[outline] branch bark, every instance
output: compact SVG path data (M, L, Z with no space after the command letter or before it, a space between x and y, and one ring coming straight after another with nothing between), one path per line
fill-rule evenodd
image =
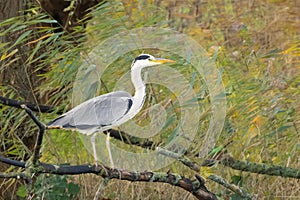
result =
M12 99L6 98L2 96L0 96L0 102L1 104L17 108L21 108L21 105L25 105L30 109L33 111L38 112L46 113L50 113L54 111L55 109L54 107L45 105L38 105L28 102L21 101Z
M21 109L22 107L26 112L32 119L39 128L39 132L38 135L34 148L32 158L32 163L35 165L37 165L39 161L40 155L40 151L42 143L43 137L46 127L45 125L38 120L32 112L25 104L21 105Z
M222 178L218 176L214 175L211 175L207 178L221 185L237 194L242 198L246 200L250 200L252 199L252 195L247 192L241 188L236 185L232 184L229 183L229 182Z
M124 170L120 170L107 167L101 168L97 167L94 165L77 165L73 166L67 165L55 165L47 163L38 163L40 164L30 169L36 174L45 173L61 175L74 175L92 173L100 176L104 178L113 179L125 180L135 182L154 182L167 183L171 185L179 187L193 194L197 199L210 200L216 200L217 198L214 194L207 189L204 184L203 178L199 178L199 176L192 180L183 176L174 173L152 172L147 171L145 172L137 172ZM14 160L5 158L2 156L0 156L0 161L8 164L24 168L26 168L26 163L24 162ZM5 174L4 173L0 174L0 178L27 178L23 172L19 173L15 173Z
M221 159L221 164L222 164L233 169L250 172L253 173L269 175L274 176L278 176L291 178L295 178L299 179L300 177L300 170L298 169L291 168L287 167L272 165L265 164L259 163L255 163L244 161L237 160L232 157L228 156L225 157Z
M178 154L174 152L169 151L165 149L163 149L159 147L157 149L156 147L157 153L158 153L165 156L175 159L179 161L186 166L193 170L193 171L200 172L200 166L196 163L188 158L182 155Z

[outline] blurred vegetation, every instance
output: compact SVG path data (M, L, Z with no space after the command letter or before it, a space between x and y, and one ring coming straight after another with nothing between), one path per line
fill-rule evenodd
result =
M36 103L52 105L58 109L66 111L72 108L72 87L78 69L83 59L88 59L88 52L100 42L123 30L147 26L168 27L191 36L195 40L212 56L216 56L216 63L222 75L227 97L227 116L223 131L216 146L228 144L227 148L234 158L254 162L280 165L290 167L299 168L300 114L299 100L300 86L299 62L300 48L300 4L298 0L230 1L226 0L206 1L154 1L150 0L134 1L111 1L92 9L91 15L93 17L85 29L86 33L79 37L85 27L77 27L73 33L60 32L48 24L57 23L38 7L29 8L22 16L12 18L0 23L3 30L0 36L17 34L19 36L10 42L0 44L0 70L2 74L21 59L23 68L30 72L25 80L35 82L31 89ZM212 168L203 168L200 175L207 177L211 174L216 174L242 187L259 198L275 199L300 197L299 181L253 174L233 170L217 165ZM0 114L2 118L0 125L1 154L24 161L31 153L32 146L23 141L33 139L37 129L23 111L0 105ZM42 161L54 163L67 163L78 164L93 161L76 133L57 131L46 132ZM104 198L135 199L153 198L158 199L193 199L191 195L166 185L143 183L131 183L111 180L103 192ZM101 88L96 89L100 93L111 91L114 87L116 80L129 70L132 59L140 52L131 52L120 58L104 72ZM91 199L100 185L99 178L92 175L77 176L73 181L81 187L77 199ZM0 78L0 95L14 99L29 100L12 80L4 80ZM151 96L147 99L146 106L159 102L171 93L160 93L162 86L152 85L147 88ZM208 180L207 187L222 199L235 198L234 194ZM209 100L202 86L204 82L198 76L194 86L196 93L205 97L201 102L206 111L209 107ZM176 161L166 171L170 168L174 172L190 176L194 174ZM152 140L166 142L176 124L176 119L164 134ZM207 115L203 114L199 128L199 134L207 129L210 118L209 110ZM54 114L40 114L38 115L44 123L57 116ZM145 51L167 57L174 56L170 53L151 49ZM192 77L193 71L191 66L183 74L187 77ZM193 149L199 150L198 140L194 142ZM141 113L139 121L145 122L145 117ZM9 167L7 171L14 170ZM178 63L189 65L183 62Z
M74 199L79 192L80 191L80 187L72 182L70 182L70 178L68 176L62 175L47 175L43 174L39 176L35 182L34 187L34 199L38 200L41 199L55 199L66 200L70 200ZM26 188L24 184L23 186L19 187L17 192L17 196L23 198L27 196Z

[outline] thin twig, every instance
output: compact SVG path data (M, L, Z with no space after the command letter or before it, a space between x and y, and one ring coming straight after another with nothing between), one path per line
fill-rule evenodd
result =
M219 176L213 175L211 175L207 178L221 185L237 194L242 198L245 199L250 200L252 199L252 195L247 192L241 188L236 185L232 184L231 184L227 181L221 177Z
M8 173L1 173L0 171L0 178L8 178L23 179L27 179L28 177L23 173L14 172Z
M38 119L33 113L25 104L21 105L21 109L22 107L26 112L28 114L38 127L39 129L39 133L34 147L32 159L32 162L35 166L38 162L40 157L40 151L42 143L43 137L46 127L43 123L38 120Z
M197 172L201 171L200 170L200 166L196 163L188 158L184 156L171 151L169 151L165 149L158 147L156 149L158 154L164 155L168 157L174 158L175 159L179 161L191 169Z
M26 112L32 119L39 128L40 129L44 129L45 131L46 126L41 122L37 119L37 118L33 113L31 109L29 108L24 104L23 105L22 103L21 108L23 108Z

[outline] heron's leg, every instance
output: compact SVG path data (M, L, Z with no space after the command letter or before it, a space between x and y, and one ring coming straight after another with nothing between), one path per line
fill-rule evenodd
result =
M110 144L110 132L109 131L107 132L106 145L109 155L111 166L113 168L114 168L114 164L111 151Z
M91 140L90 138L91 142L93 151L94 161L95 159L95 165L98 166L99 162L98 164L98 159L97 155L96 148L95 140L96 134L94 134L91 136Z
M106 173L108 176L108 172L105 166L102 165L98 160L96 148L95 137L96 139L96 134L94 134L90 137L92 138L90 139L92 144L93 154L95 162L96 169L97 168L100 166Z

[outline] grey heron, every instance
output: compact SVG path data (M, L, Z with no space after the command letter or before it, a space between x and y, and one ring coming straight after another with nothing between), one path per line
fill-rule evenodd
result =
M96 149L95 138L97 132L102 132L104 131L120 125L133 118L142 108L146 94L146 87L142 79L141 74L143 68L147 67L175 61L161 58L156 58L148 54L141 54L135 58L131 66L131 78L135 91L133 96L129 93L125 91L116 91L95 97L84 102L47 124L50 128L52 126L67 129L73 129L85 135L91 135L91 140L94 158L97 166L98 160ZM106 147L108 151L111 164L113 168L114 165L110 149L109 138L109 132L107 132Z

